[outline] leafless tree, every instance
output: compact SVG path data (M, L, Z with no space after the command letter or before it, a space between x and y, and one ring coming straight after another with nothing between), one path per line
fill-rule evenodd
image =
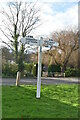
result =
M66 66L72 53L77 50L79 49L78 38L78 36L77 31L69 30L71 31L66 31L56 32L52 34L52 38L57 42L58 42L58 46L56 46L56 48L59 52L60 50L61 56L61 63L62 67L62 71L63 73L66 68ZM58 60L59 59L55 59L57 63Z
M19 70L23 69L22 68L22 67L21 63L23 63L24 56L24 52L26 48L25 45L23 45L20 41L21 38L26 36L31 33L31 31L37 27L38 27L39 24L38 24L40 20L39 17L39 10L36 6L36 3L22 2L18 2L19 1L15 2L11 2L7 3L7 11L4 7L0 13L2 16L2 24L0 25L0 29L3 34L8 40L9 41L5 41L5 40L1 38L3 43L7 45L13 52L15 56L15 60L18 65L21 66L20 68L19 66Z

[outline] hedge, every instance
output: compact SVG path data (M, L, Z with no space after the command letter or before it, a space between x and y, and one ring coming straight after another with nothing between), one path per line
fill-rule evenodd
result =
M18 70L18 65L14 63L13 64L9 63L6 63L2 65L2 77L16 77L16 74Z
M16 77L16 76L18 69L18 65L16 63L10 64L12 63L6 63L2 65L2 77ZM37 69L35 65L35 63L26 63L22 64L24 65L24 71L22 73L22 77L33 77L37 76Z
M69 68L66 68L65 72L65 76L68 77L80 77L80 69L76 68L72 68L68 67Z

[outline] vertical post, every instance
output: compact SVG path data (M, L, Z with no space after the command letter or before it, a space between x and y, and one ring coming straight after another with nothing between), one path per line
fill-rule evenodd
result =
M16 86L19 86L20 76L20 72L17 72L16 82Z
M41 82L41 70L42 64L41 66L42 59L41 61L42 57L42 49L41 40L39 40L38 53L38 71L37 84L37 93L36 98L40 98L40 94Z

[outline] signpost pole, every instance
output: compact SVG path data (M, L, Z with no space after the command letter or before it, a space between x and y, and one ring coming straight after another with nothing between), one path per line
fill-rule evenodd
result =
M37 84L37 93L36 98L40 98L40 94L41 82L41 72L42 64L41 66L42 58L42 47L41 42L43 41L39 40L38 53L38 71Z
M38 46L38 71L37 84L37 91L36 98L40 98L40 94L41 82L41 75L42 61L42 46L44 45L48 45L53 46L53 42L54 44L53 40L50 39L48 40L43 41L43 39L41 36L40 40L35 39L32 37L24 37L26 38L22 38L21 41L23 44L36 45Z

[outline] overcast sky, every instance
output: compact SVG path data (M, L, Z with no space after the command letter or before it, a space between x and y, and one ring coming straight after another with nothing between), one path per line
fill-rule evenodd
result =
M41 21L42 25L32 32L31 34L35 36L38 36L41 35L39 36L43 35L41 36L45 35L49 35L54 31L58 30L62 30L69 27L69 28L74 27L78 27L78 4L77 0L38 0L37 4L40 8L41 9L40 14ZM6 9L6 4L4 4L8 1L4 0L3 1L3 2L0 1L3 6L5 6ZM27 0L30 1L34 2L37 0ZM1 33L0 31L0 36L2 36L3 37ZM8 0L9 3L10 0ZM1 17L0 20L1 22ZM1 10L1 6L0 8Z

